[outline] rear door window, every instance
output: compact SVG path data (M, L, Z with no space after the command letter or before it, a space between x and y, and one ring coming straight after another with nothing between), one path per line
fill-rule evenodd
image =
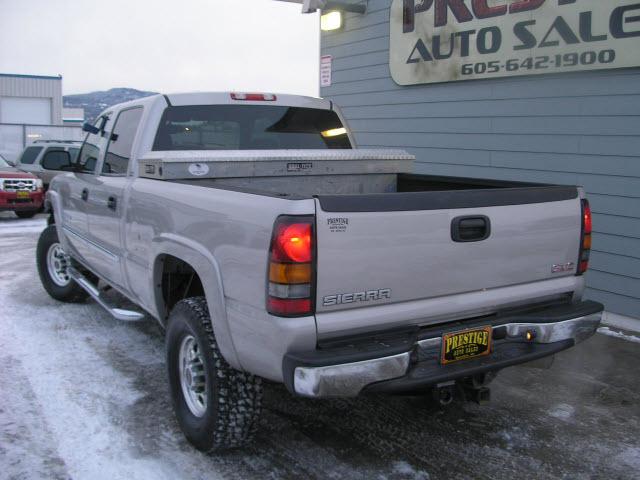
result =
M102 173L108 175L126 175L132 151L133 144L143 111L142 107L128 109L120 112L117 119L111 135L102 169Z
M112 114L108 113L99 117L93 125L99 129L99 133L88 133L78 155L78 164L81 168L81 172L86 173L94 173L101 155L106 146L113 122L111 118Z
M43 149L43 147L27 147L23 153L20 159L20 163L25 164L33 164L36 159L40 153Z
M274 149L314 149L351 148L347 133L335 111L319 109L270 105L203 105L201 106L177 106L167 107L164 111L152 150L251 150Z

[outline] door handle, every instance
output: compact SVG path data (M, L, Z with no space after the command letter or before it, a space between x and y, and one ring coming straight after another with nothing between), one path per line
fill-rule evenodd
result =
M87 201L89 196L89 192L87 188L85 188L82 190L81 197L83 201Z
M117 201L116 197L112 196L110 196L109 198L108 196L107 207L110 209L114 211L116 210L117 206Z
M490 221L488 217L480 215L481 216L469 216L457 217L452 221L451 228L451 237L456 242L473 242L485 240L490 236L491 230Z

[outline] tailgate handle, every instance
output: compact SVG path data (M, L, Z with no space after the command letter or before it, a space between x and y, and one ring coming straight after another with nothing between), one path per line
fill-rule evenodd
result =
M480 215L475 216L464 216L453 219L451 226L451 236L454 242L472 242L485 240L489 237L491 232L490 221L488 217Z

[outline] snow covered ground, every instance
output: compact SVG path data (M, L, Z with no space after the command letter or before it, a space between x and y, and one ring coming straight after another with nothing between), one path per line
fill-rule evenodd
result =
M38 280L33 256L38 234L45 224L44 217L28 220L14 219L12 214L0 213L0 479L228 479L262 478L279 479L310 478L326 479L553 478L638 478L640 470L640 396L640 343L605 331L576 348L558 355L552 369L513 368L503 372L493 384L491 405L455 404L443 410L420 397L369 397L350 400L314 401L291 397L280 385L267 386L264 415L257 441L245 449L213 457L197 452L184 440L173 417L166 386L162 332L152 319L132 325L115 321L93 302L79 305L60 304L46 295Z

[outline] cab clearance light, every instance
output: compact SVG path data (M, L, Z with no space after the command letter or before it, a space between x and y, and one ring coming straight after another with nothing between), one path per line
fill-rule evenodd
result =
M275 223L271 241L267 288L267 311L273 315L289 317L309 315L313 313L313 293L314 271L313 267L314 249L314 216L280 216Z
M272 94L250 93L231 93L231 99L239 101L277 101L277 96Z
M341 135L348 133L347 132L345 128L334 128L336 129L331 129L324 131L321 132L322 137L327 138L333 137Z
M340 11L332 11L325 14L321 15L321 30L326 31L339 30L342 26L342 15Z

